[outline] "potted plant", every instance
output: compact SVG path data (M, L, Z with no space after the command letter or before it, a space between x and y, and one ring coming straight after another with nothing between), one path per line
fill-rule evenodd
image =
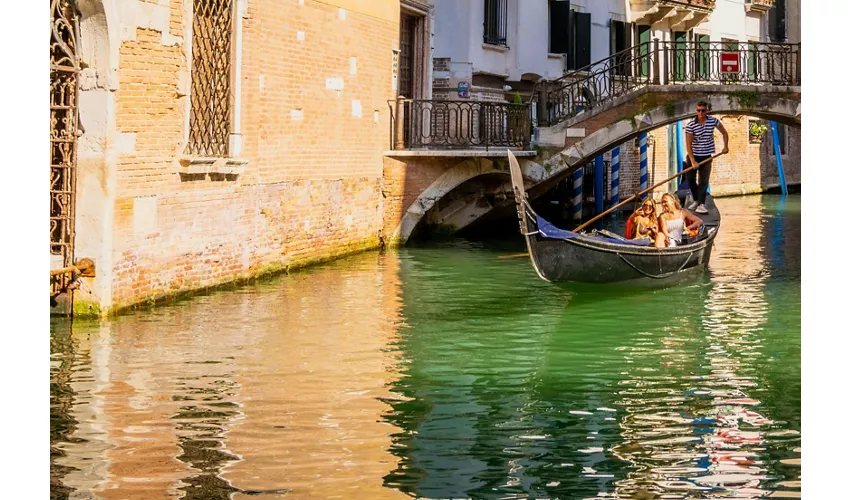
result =
M768 128L768 126L760 121L751 120L749 128L749 143L761 143L764 136Z

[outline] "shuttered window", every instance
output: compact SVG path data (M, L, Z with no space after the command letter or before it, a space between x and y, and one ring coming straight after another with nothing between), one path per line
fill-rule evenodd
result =
M610 51L612 55L619 53L627 49L631 46L631 39L632 23L617 21L612 19L610 25ZM619 75L631 75L631 69L629 63L629 54L624 54L614 62L613 73Z
M573 40L574 44L574 69L580 69L591 64L591 17L590 13L573 12L573 16L574 36Z
M571 28L570 24L571 14L569 1L553 0L548 4L550 5L549 28L549 52L556 54L567 54L570 46L570 38Z
M696 53L697 75L697 80L708 80L710 73L710 43L708 34L695 34L696 42Z
M506 0L484 0L484 43L495 45L507 46L507 40L506 36L507 26L507 15Z
M640 44L639 54L641 58L640 66L640 76L645 77L649 75L649 62L648 55L650 48L649 44L651 37L651 27L648 25L637 25L638 41Z
M784 42L787 40L786 23L786 0L775 0L773 8L769 10L769 36L772 42Z

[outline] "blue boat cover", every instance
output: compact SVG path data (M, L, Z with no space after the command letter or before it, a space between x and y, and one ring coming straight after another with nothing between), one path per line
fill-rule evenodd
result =
M546 238L552 239L567 240L581 236L585 238L608 243L639 246L647 246L651 243L645 239L639 240L631 240L625 239L621 240L596 234L594 235L581 234L561 229L555 226L539 216L536 216L537 225L540 235Z

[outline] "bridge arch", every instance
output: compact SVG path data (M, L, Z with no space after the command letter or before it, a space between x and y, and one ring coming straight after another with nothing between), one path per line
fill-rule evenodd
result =
M477 177L499 174L505 175L509 180L509 172L505 158L494 161L474 158L462 162L447 170L441 175L413 201L404 213L400 222L391 236L391 241L397 241L403 244L409 238L413 231L429 210L433 208L437 202L459 186Z
M758 95L748 100L718 93L676 101L674 105L662 104L633 117L623 118L603 127L551 157L541 165L531 159L523 158L519 159L526 185L526 190L540 192L553 185L595 157L642 134L679 121L693 118L696 103L702 100L708 102L713 115L743 115L754 116L796 127L801 127L800 101L786 96L768 95ZM461 163L446 171L425 190L407 209L392 236L392 240L404 243L429 210L440 200L461 185L478 177L502 173L509 184L509 175L505 158L494 161L481 161L473 159Z
M659 105L644 113L621 119L609 125L602 127L550 158L546 163L550 168L549 179L561 178L588 161L618 145L625 143L643 134L666 125L694 118L696 104L702 100L708 102L712 115L747 115L774 121L799 128L801 124L801 104L799 100L773 95L758 95L741 98L726 94L714 94L677 101L673 105L665 104Z

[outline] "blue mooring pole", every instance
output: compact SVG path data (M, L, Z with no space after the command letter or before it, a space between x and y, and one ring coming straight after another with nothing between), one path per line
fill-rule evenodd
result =
M647 165L647 134L644 133L639 136L640 152L640 191L646 190L648 186ZM648 194L643 194L640 199L645 199Z
M601 214L604 210L603 170L604 168L603 156L600 155L595 158L594 175L594 194L595 210L594 215ZM598 229L602 229L602 221L601 219L595 224Z
M612 206L619 203L619 180L620 158L620 147L618 146L612 150L611 163L611 202ZM617 213L614 210L614 215Z
M573 183L572 200L573 212L572 217L574 221L581 221L582 211L582 194L583 168L578 168L573 175Z
M773 142L774 152L776 159L780 184L782 194L786 195L788 194L781 154L781 148L779 141L777 125L775 121L770 121Z

